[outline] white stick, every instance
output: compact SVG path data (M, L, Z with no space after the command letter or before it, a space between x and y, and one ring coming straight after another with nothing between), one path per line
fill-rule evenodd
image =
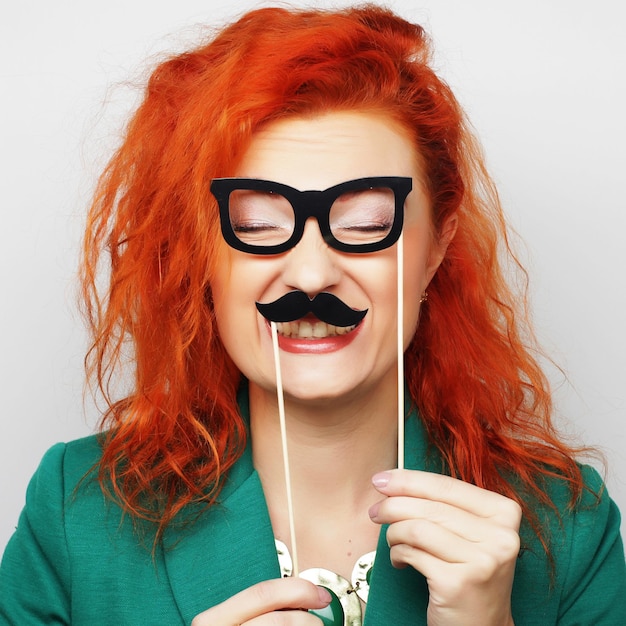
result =
M398 469L404 469L404 365L403 358L404 351L403 346L404 342L403 333L403 237L401 233L397 243L397 397L398 439Z
M271 321L271 330L275 367L277 394L279 414L285 480L285 484L287 496L287 502L293 571L293 576L297 577L299 573L295 529L294 513L291 484L286 428L285 412L284 407L284 398L281 373L277 330L276 323Z

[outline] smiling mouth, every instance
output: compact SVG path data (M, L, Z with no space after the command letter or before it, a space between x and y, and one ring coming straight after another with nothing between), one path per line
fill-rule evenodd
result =
M312 321L300 320L289 322L280 322L276 323L277 333L282 336L297 339L313 340L345 335L357 328L357 324L349 326L337 326L318 320Z

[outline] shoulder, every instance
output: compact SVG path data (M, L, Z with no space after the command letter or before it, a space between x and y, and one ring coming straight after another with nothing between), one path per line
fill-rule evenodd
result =
M545 494L554 507L533 500L532 505L542 527L543 535L548 545L550 559L546 554L538 538L525 522L521 531L523 548L517 563L512 601L516 624L536 624L557 623L564 626L578 624L626 624L626 606L622 600L626 595L626 568L620 528L620 514L598 472L590 466L580 465L584 486L580 495L574 502L568 482L557 476L546 478L543 484Z
M608 533L616 540L621 539L619 534L621 519L620 512L617 506L610 496L602 478L596 469L588 465L579 465L583 481L583 486L580 495L573 501L570 487L565 480L558 478L549 478L546 484L546 492L556 508L558 515L551 515L549 525L550 533L556 543L555 548L564 547L569 544L575 545L581 549L590 548L589 542L594 537L600 537Z
M621 518L619 509L610 496L604 482L597 471L589 466L581 466L584 482L584 488L579 498L573 505L567 504L563 513L563 533L566 538L567 554L566 584L574 584L578 573L585 572L585 577L601 574L606 575L610 572L620 575L622 584L624 588L624 552L620 530ZM602 564L602 571L598 568Z
M65 535L66 516L72 504L76 502L79 491L81 496L97 492L101 501L102 493L96 477L98 463L101 457L101 448L98 436L94 435L66 443L57 443L45 453L27 488L26 501L21 523L27 522L28 528L35 530L43 537L49 534Z
M33 478L35 488L41 483L62 481L65 487L70 486L76 486L81 480L97 467L101 457L102 451L99 435L93 435L65 443L58 443L54 445L45 453Z
M98 436L94 435L66 443L58 443L51 447L44 455L28 486L26 500L27 510L35 513L41 509L62 508L76 488L96 470L101 456L101 449Z
M558 583L561 589L560 618L563 623L574 623L583 616L590 621L584 623L626 623L626 607L623 600L626 595L626 569L623 544L620 532L621 516L617 506L610 496L604 482L598 472L590 466L582 465L581 470L584 481L584 487L578 499L572 504L569 489L560 481L555 481L550 494L560 513L560 519L553 523L549 537L555 561Z
M100 448L96 437L89 437L68 444L60 443L49 449L42 459L28 486L25 506L19 519L16 530L6 547L0 568L0 623L50 623L49 618L54 613L59 619L59 623L69 620L70 605L69 596L71 566L72 560L69 546L70 534L67 529L68 505L77 487L97 463L100 457Z
M584 553L594 553L599 542L604 541L612 544L621 543L620 530L621 517L618 507L610 497L606 486L598 471L589 465L579 465L583 482L583 487L578 497L573 500L570 486L566 480L557 476L548 477L544 483L545 493L554 506L538 505L536 509L546 533L546 538L556 559L566 557L568 561L580 559Z
M77 504L87 502L87 507L93 510L95 501L97 506L102 506L103 495L96 477L97 466L101 456L101 449L98 436L91 436L66 443L57 443L45 453L27 488L25 505L13 539L14 544L27 537L36 537L36 542L39 547L52 553L48 555L61 565L67 560L68 523Z

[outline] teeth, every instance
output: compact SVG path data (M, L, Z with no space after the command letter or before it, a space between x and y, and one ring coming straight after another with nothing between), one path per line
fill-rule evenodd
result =
M298 336L302 338L311 338L313 335L313 330L312 325L308 322L305 321L300 323L299 328Z
M312 329L312 336L318 338L322 338L328 335L328 325L323 322L319 321L315 323Z
M296 321L294 322L285 322L276 324L278 333L283 336L301 339L317 339L346 334L355 329L356 325L346 327L336 326L319 321L313 323L306 321Z

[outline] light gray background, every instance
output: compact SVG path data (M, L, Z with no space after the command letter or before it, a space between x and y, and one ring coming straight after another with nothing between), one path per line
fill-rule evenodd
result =
M453 87L479 132L511 222L525 242L520 251L529 269L536 328L545 349L565 371L567 379L554 367L548 368L566 432L602 449L608 460L608 483L614 498L626 511L626 412L625 247L626 97L626 46L622 30L622 10L617 0L529 0L515 3L498 0L394 0L389 6L429 28L437 47L436 66ZM120 127L137 98L137 85L160 52L178 50L199 37L201 23L216 24L242 10L262 4L244 1L152 0L92 2L24 0L4 9L0 26L0 372L2 408L0 415L0 551L8 540L22 506L27 482L45 450L54 443L92 433L97 413L83 397L82 358L86 343L76 305L74 279L84 210L96 176L117 141Z

